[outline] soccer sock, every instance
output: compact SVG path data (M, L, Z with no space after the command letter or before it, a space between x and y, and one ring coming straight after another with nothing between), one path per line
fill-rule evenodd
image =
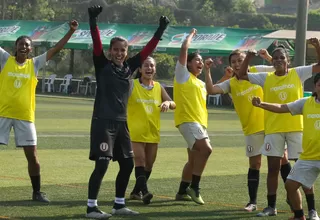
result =
M294 218L300 218L304 216L304 214L303 210L294 210Z
M192 175L192 179L191 186L189 186L193 189L198 190L199 189L199 185L201 177L202 176Z
M290 161L289 163L282 165L281 164L281 168L280 170L281 176L283 180L284 184L286 181L287 177L289 174L291 170L291 166Z
M92 208L98 206L97 201L96 199L88 199L87 204L88 207Z
M152 170L148 171L145 171L146 180L147 182L151 174Z
M259 175L260 171L255 169L250 169L249 167L248 174L248 190L250 199L250 203L255 204L256 204L257 197L257 193L259 184Z
M146 193L147 190L146 185L146 180L145 171L143 166L138 166L140 167L135 167L135 172L136 182L135 186L133 190L134 193L139 193L141 191L144 193Z
M133 158L123 158L124 159L120 159L118 162L120 168L116 179L116 198L114 202L114 208L117 209L121 209L121 208L125 207L125 200L124 202L125 194L126 190L128 185L129 179L133 169L134 165Z
M306 199L308 208L308 211L315 210L315 205L314 194L307 194L305 195Z
M32 184L33 192L39 192L40 190L40 175L38 176L30 176L31 182Z
M95 168L91 175L89 180L88 193L88 199L91 200L96 200L99 192L102 180L107 170L109 164L109 160L97 160L95 163Z
M186 194L186 189L189 187L190 183L188 182L182 181L181 180L180 185L178 193L180 195Z
M268 206L274 209L275 209L276 205L276 194L274 195L268 195L267 198L268 202Z

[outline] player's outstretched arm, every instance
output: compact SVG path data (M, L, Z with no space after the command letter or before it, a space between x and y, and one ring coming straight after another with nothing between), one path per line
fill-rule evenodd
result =
M317 55L317 59L318 63L313 65L312 69L312 73L315 74L320 72L320 44L319 39L315 38L312 38L307 41L307 42L314 46L314 47L316 50Z
M225 93L221 87L216 84L214 85L212 81L211 72L210 68L212 67L213 62L211 58L209 58L205 60L204 70L205 72L205 80L207 93L211 95L219 94L223 94ZM233 73L231 67L225 69L225 75L217 82L220 83L221 83L231 78Z
M255 55L256 57L257 52L254 50L249 50L247 53L247 55L242 64L239 71L239 78L244 80L248 80L249 82L248 73L249 64L251 60Z
M196 35L197 31L194 27L190 32L188 36L186 37L181 46L179 58L179 62L182 66L186 66L187 65L188 49L189 48L193 37Z
M163 34L170 22L169 18L165 16L161 16L159 20L159 26L151 39L146 45L139 53L132 57L127 60L127 61L132 72L134 72L137 68L141 66L141 65L144 61L154 50L160 41Z
M62 49L71 37L73 34L77 29L79 25L77 21L75 20L71 20L69 24L70 28L69 30L63 38L53 47L47 51L46 60L47 61L49 60L57 53Z
M255 107L259 107L265 110L276 113L290 113L290 111L287 104L279 104L273 103L261 102L261 101L260 97L253 97L252 99L252 103Z
M97 23L98 15L102 12L103 8L101 6L97 5L96 5L88 8L89 20L90 31L93 43L93 52L94 56L99 56L104 53L103 52L102 42L101 41L99 27L98 29Z

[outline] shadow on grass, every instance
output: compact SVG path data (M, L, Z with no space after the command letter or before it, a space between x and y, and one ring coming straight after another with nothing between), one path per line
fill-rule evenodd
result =
M146 206L141 201L127 200L126 204L132 209L141 213L141 215L124 217L113 216L112 220L125 219L150 220L193 220L197 219L201 220L230 219L255 219L255 213L248 213L241 210L243 206L247 201L246 175L227 175L223 176L206 176L201 179L201 194L206 203L202 206L191 202L174 201L176 191L179 184L180 178L154 179L150 178L149 187L154 194L154 198L151 204ZM70 185L82 186L78 188L67 187L69 185L43 185L44 190L48 195L51 200L51 204L45 204L28 200L30 197L30 186L0 188L0 210L2 216L8 216L12 219L40 220L41 219L85 219L87 192L86 183L75 183ZM99 206L103 211L110 212L113 206L114 192L114 181L104 181L99 196ZM265 174L262 174L260 191L258 196L260 202L257 206L262 207L266 204L265 197ZM278 208L283 210L287 207L283 187L279 187L278 200ZM131 180L127 192L128 194L135 184ZM278 214L285 218L288 214Z

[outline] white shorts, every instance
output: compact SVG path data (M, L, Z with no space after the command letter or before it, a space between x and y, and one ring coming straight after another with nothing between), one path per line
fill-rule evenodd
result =
M287 144L288 158L288 159L292 160L294 159L298 159L302 151L302 132L284 132L282 133L277 133L265 135L264 147L262 149L262 154L266 156L282 157L284 153L285 148L285 144Z
M13 127L14 131L15 141L16 146L22 147L25 146L36 146L37 144L37 138L36 131L34 123L26 121L19 120L7 118L1 118L0 116L0 144L8 145L11 128Z
M180 132L186 141L188 145L188 148L192 149L196 141L196 140L207 139L210 141L209 138L206 128L199 124L200 123L189 122L187 123L182 123L182 124L178 126L178 128Z
M320 161L318 160L301 160L299 159L295 164L292 169L287 178L288 179L301 183L304 187L311 188L316 180L320 172Z
M259 155L261 155L261 150L264 144L264 140L265 136L264 132L261 132L257 133L245 136L246 148L246 155L247 157L251 157Z

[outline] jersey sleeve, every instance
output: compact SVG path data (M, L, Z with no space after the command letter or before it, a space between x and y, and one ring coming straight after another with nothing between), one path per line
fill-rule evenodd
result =
M303 114L303 108L305 103L308 98L304 98L297 100L293 102L288 103L287 106L292 116L293 115L298 115Z
M40 69L44 67L47 63L46 59L47 55L46 51L45 53L42 54L33 58L33 59L35 74L37 76Z
M232 92L231 91L230 83L230 79L227 80L218 84L215 85L221 88L219 89L222 89L225 94L228 93Z
M302 83L303 83L308 79L312 77L312 70L313 66L311 65L307 66L303 66L297 67L295 69Z
M175 68L175 77L177 82L181 84L185 82L189 79L190 75L190 74L186 66L183 65L178 61Z
M267 74L269 73L265 72L259 72L261 73L257 73L251 74L253 73L248 73L248 76L249 80L252 84L256 84L261 86L262 87L263 87L266 80Z

